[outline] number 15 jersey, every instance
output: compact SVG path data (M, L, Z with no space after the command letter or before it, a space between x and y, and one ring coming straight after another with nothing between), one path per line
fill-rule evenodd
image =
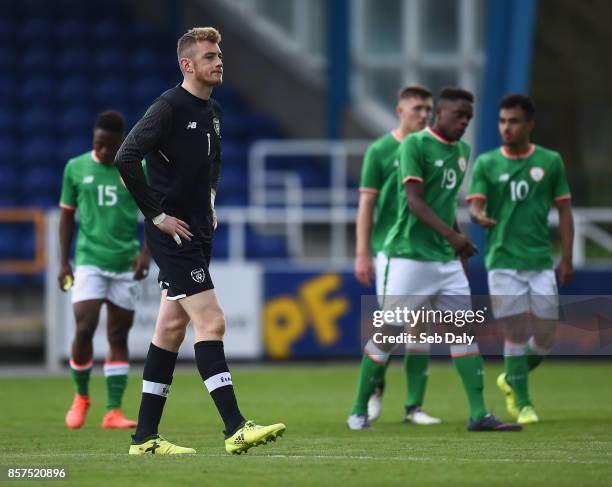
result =
M526 153L514 156L503 147L484 153L476 159L467 200L482 199L486 201L486 211L488 216L497 221L496 225L487 229L485 265L487 269L541 270L553 268L552 246L548 224L548 216L552 203L571 198L562 157L556 152L532 144Z
M69 160L64 170L60 206L65 209L79 211L79 228L75 256L75 265L92 265L106 271L119 272L129 271L133 260L139 250L140 245L137 236L137 221L138 207L121 180L118 170L115 166L109 166L95 160L93 151Z
M470 154L470 146L461 140L455 142L447 141L429 127L405 138L399 149L400 168L398 182L402 186L411 180L420 181L424 187L424 201L447 225L453 226L456 218L457 196L465 175ZM398 217L385 242L385 254L390 257L399 257L416 260L427 261L447 262L458 258L450 244L432 228L419 220L415 215L410 212L407 205L406 194L402 187L398 194L400 199Z

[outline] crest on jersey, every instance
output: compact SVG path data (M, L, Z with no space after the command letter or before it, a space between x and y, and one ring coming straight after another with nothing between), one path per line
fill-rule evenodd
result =
M545 172L543 168L536 166L535 166L530 169L529 174L533 181L538 182L542 180L545 174Z
M218 137L220 137L220 122L218 118L214 116L213 121L213 127L215 132Z
M458 161L458 165L462 172L465 172L467 167L467 162L465 158L464 157L460 157Z
M205 272L202 268L198 268L191 271L191 276L194 281L198 283L203 283L205 279Z

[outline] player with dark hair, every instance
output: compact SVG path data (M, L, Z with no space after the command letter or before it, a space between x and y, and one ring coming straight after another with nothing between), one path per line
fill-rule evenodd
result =
M179 348L184 338L187 324L192 321L195 333L195 356L198 369L224 423L225 447L227 452L239 454L255 446L274 440L284 432L285 424L261 426L252 421L246 421L239 410L223 347L225 320L223 311L217 299L209 269L213 232L216 226L214 202L220 176L222 111L218 103L211 98L212 89L223 84L223 65L219 32L211 27L198 27L190 30L179 39L177 49L179 65L184 78L182 83L159 96L128 135L116 157L119 169L127 186L145 216L145 229L152 256L160 268L158 279L162 290L159 314L143 372L143 389L137 429L129 450L129 454L195 454L195 449L176 446L158 435L158 427L171 383ZM147 156L148 182L138 161Z
M389 257L386 271L384 310L393 310L400 305L413 310L429 307L453 314L471 309L469 284L461 260L466 260L478 252L474 244L460 232L456 222L457 195L466 170L470 154L470 146L461 139L473 115L473 97L471 93L459 88L446 88L440 93L434 125L405 138L399 149L400 163L399 174L406 193L407 204L399 207L398 218L384 243L384 253ZM504 423L487 412L483 395L483 361L476 342L452 340L450 350L454 364L462 380L469 404L468 431L514 431L522 429L520 425ZM383 366L396 346L388 341L375 342L373 337L366 345L366 351ZM405 323L390 320L379 329L388 334L396 335L404 329ZM443 330L465 337L467 330L448 325Z
M367 149L362 168L356 230L356 246L355 275L358 281L365 286L370 286L374 277L378 297L382 297L387 259L382 251L383 243L397 216L399 184L397 180L398 150L403 139L410 134L424 129L431 116L433 106L432 95L427 88L417 85L408 85L400 90L396 110L399 120L398 127L374 141ZM356 400L347 425L352 429L364 429L381 414L385 369L378 368L370 356L364 353L361 363ZM426 389L429 355L429 346L425 344L406 345L405 370L408 389L405 421L417 424L438 424L439 420L430 416L421 409ZM384 375L372 376L372 370Z
M100 114L95 123L93 138L93 150L69 160L65 168L60 203L61 211L59 228L61 259L61 270L57 280L62 291L72 288L72 299L76 323L76 332L72 345L70 368L76 387L76 393L72 405L65 418L66 425L73 430L83 426L90 403L88 386L93 360L93 336L96 329L102 304L106 302L107 318L107 334L109 349L104 367L107 385L107 412L102 422L102 428L135 428L136 422L125 418L120 409L129 371L127 337L133 322L135 305L140 289L138 281L148 275L149 255L145 244L140 251L137 236L137 206L122 182L114 162L115 155L123 140L125 128L123 116L117 112L108 111ZM76 249L76 268L74 274L68 258L74 233L76 209L79 214L79 228Z
M480 155L476 161L469 190L470 212L474 221L486 228L486 267L488 271L488 283L495 317L503 320L505 327L504 355L506 371L498 377L497 384L505 395L508 412L521 424L535 423L539 420L529 396L528 387L529 372L536 368L553 346L558 314L558 292L553 268L552 249L548 225L548 214L553 203L558 209L561 241L561 258L558 270L559 284L564 287L571 280L573 273L572 255L573 235L573 222L570 192L562 158L558 153L531 143L530 138L534 125L535 107L531 97L521 94L510 94L500 101L499 130L503 143L501 147ZM529 337L529 324L533 321L533 336Z

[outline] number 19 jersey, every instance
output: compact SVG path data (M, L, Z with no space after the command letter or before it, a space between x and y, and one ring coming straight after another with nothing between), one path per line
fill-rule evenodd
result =
M472 175L467 200L482 199L486 201L486 211L488 216L496 220L497 224L487 229L485 262L487 270L498 269L509 269L525 271L551 269L553 264L552 255L552 246L548 224L548 216L552 203L571 198L562 157L558 153L532 144L527 152L521 155L512 155L503 147L484 153L477 158Z
M65 209L79 210L79 228L75 256L76 265L93 265L103 270L118 272L128 271L134 258L138 253L140 244L137 238L137 221L138 207L130 194L122 182L117 168L96 161L92 151L69 160L64 170L60 206Z
M405 138L400 147L399 152L400 165L399 180L402 185L411 180L422 181L424 188L424 201L447 225L453 226L456 218L457 196L465 174L470 153L469 145L461 140L455 142L447 141L429 127ZM398 217L385 242L384 253L390 257L399 257L416 260L427 261L447 262L458 258L450 244L432 228L421 221L409 211L404 190L398 192L401 199Z

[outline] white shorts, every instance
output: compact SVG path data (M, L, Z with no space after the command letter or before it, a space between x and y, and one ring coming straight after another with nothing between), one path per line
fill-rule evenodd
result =
M399 304L417 309L422 306L431 307L441 310L471 310L470 286L462 266L459 260L444 262L421 261L402 258L390 257L388 263L384 293L385 298L384 309L393 309Z
M130 310L135 310L135 304L139 297L141 292L141 282L133 280L133 272L126 272L120 273L103 270L95 266L89 265L81 265L76 267L74 275L75 279L71 295L72 303L96 299L105 299L122 308Z
M539 318L554 320L558 319L558 293L554 270L534 271L519 271L511 269L496 269L488 272L488 286L495 318L501 318L521 314L530 311Z
M385 275L388 258L383 252L378 252L375 257L375 280L376 292L379 304L383 301L382 300L384 293L384 289Z

